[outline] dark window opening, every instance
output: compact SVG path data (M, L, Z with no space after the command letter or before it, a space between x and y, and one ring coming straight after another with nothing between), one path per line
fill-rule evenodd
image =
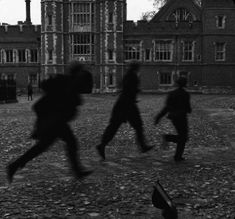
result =
M111 11L109 14L108 21L109 23L113 23L113 13Z
M48 25L52 25L52 15L48 15Z
M18 50L18 58L19 62L26 62L26 53L25 49L21 49L23 50Z
M13 50L6 50L6 62L8 63L12 63L13 61Z
M36 63L37 61L38 63L38 53L37 49L31 49L30 52L30 62Z
M53 60L53 50L51 49L49 50L48 51L48 60L51 61Z
M163 85L171 85L172 83L172 73L168 72L164 72L160 73L160 84Z
M145 52L145 59L146 61L150 61L151 59L151 50L150 49L146 49Z
M113 54L113 50L109 50L108 53L108 59L111 61L113 61L113 57L114 59Z

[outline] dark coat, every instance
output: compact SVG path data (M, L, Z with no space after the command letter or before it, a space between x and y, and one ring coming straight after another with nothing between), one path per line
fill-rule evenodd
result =
M157 115L156 119L157 121L167 114L168 114L168 118L173 119L175 119L185 117L187 116L187 114L192 112L190 101L190 95L187 91L182 88L179 88L175 90L170 92L167 97L166 103L164 107L161 112Z
M82 104L82 101L80 95L72 90L71 83L71 78L66 75L59 75L54 78L49 79L43 83L42 88L45 94L34 104L33 109L37 115L37 119L32 137L35 138L51 133L55 133L62 126L76 117L77 113L77 107Z

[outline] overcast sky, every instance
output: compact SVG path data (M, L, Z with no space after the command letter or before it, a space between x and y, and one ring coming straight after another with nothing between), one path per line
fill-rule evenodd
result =
M25 21L25 0L0 0L0 23L4 23L15 24L19 21ZM153 0L127 0L128 10L128 19L131 20L137 20L141 17L142 13L148 11L152 11L153 9ZM31 0L31 19L34 24L39 24L41 23L40 18L40 0Z

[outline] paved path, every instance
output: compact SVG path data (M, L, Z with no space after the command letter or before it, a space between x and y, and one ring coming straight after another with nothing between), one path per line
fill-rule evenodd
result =
M1 218L113 218L161 218L158 211L151 205L151 195L154 182L159 179L176 203L180 213L180 218L190 219L223 218L234 219L235 209L232 201L235 194L234 179L234 150L232 142L234 141L233 123L234 115L228 97L194 96L193 103L196 108L191 118L191 139L186 150L187 161L177 165L171 160L176 146L172 145L168 151L159 150L160 142L160 135L172 129L171 125L167 120L163 120L159 127L153 127L152 122L153 117L163 103L163 96L142 96L140 105L145 125L146 134L151 144L157 145L155 150L145 155L141 155L136 148L133 130L127 125L122 126L116 137L107 149L107 162L101 164L94 148L97 143L108 121L111 108L114 101L113 97L102 97L97 96L89 97L87 103L84 107L79 118L73 125L75 133L79 133L79 140L82 146L81 155L83 162L95 168L96 172L81 183L74 180L71 176L61 142L26 166L23 170L17 173L14 183L9 187L5 179L5 167L8 162L21 154L34 143L28 139L33 122L35 118L30 111L31 104L24 100L18 104L4 105L0 106L0 142L1 146L0 189L0 212ZM201 108L196 107L199 101L201 104Z

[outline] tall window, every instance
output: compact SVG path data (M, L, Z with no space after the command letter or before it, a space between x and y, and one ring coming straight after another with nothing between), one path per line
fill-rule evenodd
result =
M155 41L155 61L172 61L173 57L173 45L172 41Z
M52 26L53 21L52 23L53 18L52 15L48 15L47 18L49 27L51 24Z
M94 35L89 33L80 33L78 34L74 34L73 37L73 54L76 55L94 55Z
M219 29L224 29L225 27L226 16L216 16L216 27Z
M34 63L38 62L38 50L36 49L31 49L30 52L30 62Z
M124 50L125 54L125 60L134 60L139 61L141 58L140 52L141 50L141 45L139 40L129 40L125 42Z
M145 52L145 61L151 61L151 49L146 49Z
M9 63L13 63L13 50L5 50L6 56L6 62Z
M53 58L53 51L54 50L50 49L48 51L48 61L52 62Z
M190 41L186 41L184 42L183 43L183 61L193 61L194 59L194 42Z
M218 61L225 61L226 57L226 44L224 43L218 42L220 43L216 43L215 46L215 60Z
M109 61L113 61L114 60L114 56L113 51L114 50L110 49L108 51L108 59Z
M19 63L26 62L26 50L25 49L22 49L18 50L18 61L21 62Z
M94 3L74 3L73 6L73 24L76 25L88 25L94 23L94 14L95 10L94 7Z
M112 73L110 73L108 77L108 82L109 86L113 86L114 84L114 74Z
M172 85L172 73L170 72L160 72L160 79L159 77L160 80L159 81L160 85Z
M108 19L108 23L113 23L113 13L111 12L110 11Z

